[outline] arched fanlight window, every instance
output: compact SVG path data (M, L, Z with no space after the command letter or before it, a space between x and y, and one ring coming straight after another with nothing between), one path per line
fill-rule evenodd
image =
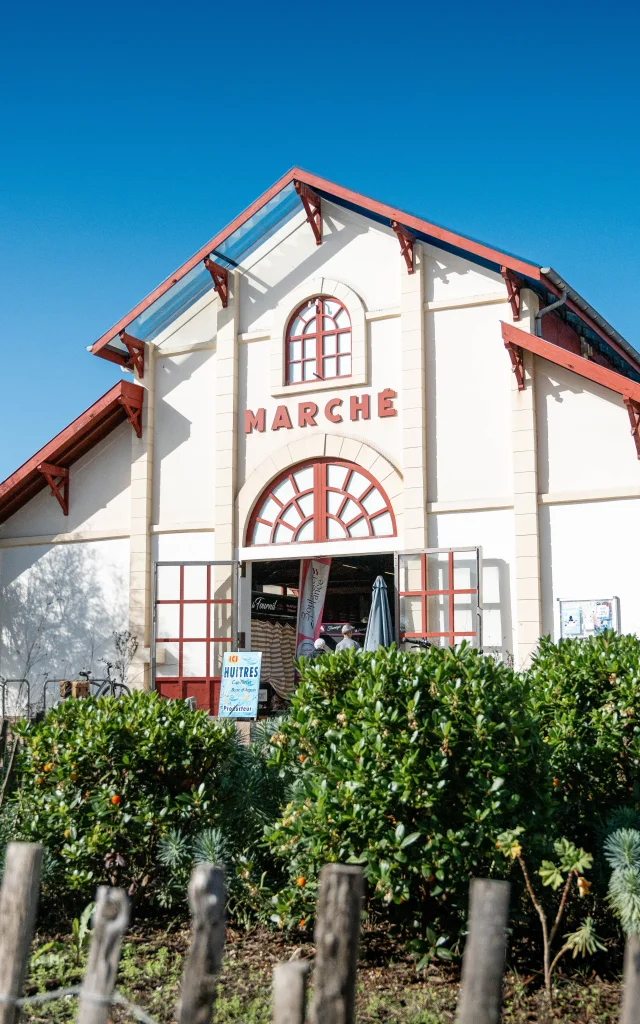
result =
M290 319L285 341L286 383L293 384L308 381L332 379L351 375L351 353L352 349L351 322L347 310L338 300L323 296L306 301L298 308Z
M391 504L380 484L365 470L355 464L340 460L324 459L298 465L286 471L272 482L257 502L250 520L247 536L247 545L261 545L332 541L396 536L395 518Z

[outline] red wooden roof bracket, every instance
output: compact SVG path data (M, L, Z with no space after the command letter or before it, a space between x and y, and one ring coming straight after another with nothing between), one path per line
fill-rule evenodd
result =
M135 431L139 439L142 435L142 410L143 398L133 394L125 394L120 395L118 399L119 404L124 408L128 420Z
M414 235L401 225L395 220L391 220L391 226L397 236L400 243L401 255L404 259L407 266L407 270L408 274L414 274Z
M50 488L50 492L58 501L62 509L65 516L68 516L69 510L69 469L49 463L44 462L37 465L37 470L44 475Z
M317 245L321 245L322 241L322 228L321 197L313 190L309 186L298 180L294 180L294 186L297 193L300 198L307 216L306 219L311 226Z
M518 322L520 318L520 289L523 281L515 275L508 267L502 265L501 272L507 288L508 299L511 305L513 320Z
M640 460L640 403L629 397L624 398L631 424L631 433L634 439L635 444L638 457Z
M522 347L506 340L504 342L510 357L512 365L512 370L516 378L518 388L519 392L525 389L523 361L523 351Z
M228 270L217 263L207 256L204 260L204 265L209 272L213 280L214 288L220 299L223 308L227 308L228 302Z
M127 349L129 356L129 362L126 364L127 368L135 368L140 379L144 377L144 355L145 343L142 341L128 334L125 329L119 332L120 339Z

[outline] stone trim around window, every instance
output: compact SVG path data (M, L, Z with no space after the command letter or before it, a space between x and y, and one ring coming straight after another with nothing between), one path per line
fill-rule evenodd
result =
M306 282L293 291L276 308L270 340L271 350L271 397L280 397L357 386L368 386L368 375L365 308L361 299L348 285L329 278L317 277ZM306 301L320 295L338 300L346 307L351 320L352 342L352 371L350 376L323 381L317 380L286 385L286 332L292 313Z

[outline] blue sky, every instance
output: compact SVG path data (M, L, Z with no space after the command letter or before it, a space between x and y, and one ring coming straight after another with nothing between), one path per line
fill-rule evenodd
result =
M635 347L640 348L637 311L640 262L638 8L629 4L564 3L550 8L503 3L395 4L354 2L243 4L114 2L105 5L35 2L4 7L0 45L1 131L0 188L1 375L0 481L121 377L118 368L85 352L96 338L293 164L559 270Z

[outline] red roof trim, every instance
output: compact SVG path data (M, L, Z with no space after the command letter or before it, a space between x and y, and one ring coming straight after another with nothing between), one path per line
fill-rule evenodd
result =
M541 338L502 322L502 334L505 345L510 344L516 345L557 365L572 371L585 378L625 397L640 402L640 385L617 372L601 366L583 357L574 354Z
M0 485L0 522L4 522L47 485L47 481L37 467L42 463L50 463L67 468L92 448L128 417L123 400L141 407L145 389L129 381L120 381L20 467Z
M94 343L91 350L93 354L100 355L103 348L123 329L197 265L248 219L252 216L298 175L295 168L288 172L248 207L236 218L142 300L124 317Z
M343 200L360 206L390 220L396 220L404 227L412 228L420 232L431 236L452 246L456 247L536 280L541 280L540 268L517 258L506 254L432 223L333 183L315 175L302 171L295 171L293 175L312 187L328 192Z
M114 337L222 243L250 217L258 211L280 191L293 181L298 180L313 188L318 189L391 220L395 220L405 227L412 228L456 247L536 280L541 280L540 268L409 214L398 209L379 202L295 167L289 171L179 268L142 300L94 343L91 350L94 354L117 361L119 356L112 350L108 353L103 350ZM127 357L123 354L122 361L126 363Z

